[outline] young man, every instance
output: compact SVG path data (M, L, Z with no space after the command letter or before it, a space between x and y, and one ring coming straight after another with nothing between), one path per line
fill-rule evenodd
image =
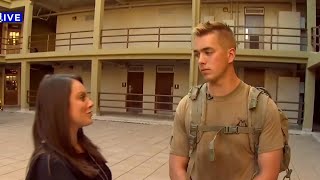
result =
M184 180L188 179L199 180L277 180L280 169L280 163L282 158L283 138L281 127L280 118L277 106L270 98L267 102L266 113L256 112L265 115L265 117L260 117L264 119L258 147L258 159L250 148L250 144L248 134L225 134L213 131L203 132L198 139L194 156L189 159L189 137L191 113L191 99L187 96L182 99L177 108L174 123L172 138L170 144L170 154L169 163L171 180ZM207 83L206 107L205 121L200 123L209 126L247 126L248 112L248 97L250 86L241 81L236 75L234 67L234 61L236 53L236 42L232 31L227 25L218 22L212 23L208 22L198 25L194 31L195 39L194 52L197 59L200 71ZM188 177L187 172L189 167L191 177ZM212 154L214 154L214 158L212 160ZM193 164L189 162L193 159Z

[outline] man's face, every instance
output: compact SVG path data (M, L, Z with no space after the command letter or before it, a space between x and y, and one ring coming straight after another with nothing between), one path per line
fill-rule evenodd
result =
M205 80L209 82L216 82L224 76L230 62L229 54L229 50L222 46L221 45L218 38L218 34L210 33L209 34L198 37L195 38L195 45L194 54L198 61L199 69L201 72Z

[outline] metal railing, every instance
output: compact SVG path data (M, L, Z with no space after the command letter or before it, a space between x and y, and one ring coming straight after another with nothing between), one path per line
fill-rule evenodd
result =
M259 27L251 26L229 26L233 29L237 43L239 49L254 49L277 50L292 50L305 51L307 48L307 29L301 28L272 27L264 26Z
M27 90L27 98L26 96L27 100L28 105L29 103L29 108L32 109L35 107L36 103L37 94L37 90ZM90 98L90 93L92 92L87 92L87 93Z
M107 109L121 109L127 112L133 112L131 111L140 112L144 110L154 111L155 113L160 112L175 112L176 108L172 105L178 105L179 101L184 97L182 96L164 95L148 94L124 93L98 92L98 102L97 106L101 112L102 108ZM287 115L288 119L295 122L295 124L302 125L303 121L304 106L304 102L279 101L275 101L279 108ZM27 90L27 102L32 109L35 106L36 100L37 91L33 90ZM290 105L288 106L297 105L299 107L289 107L281 108L281 107ZM147 104L152 104L153 108L149 107L143 107ZM170 101L161 101L160 97L161 98L165 98ZM133 100L138 98L135 97L138 97L143 100ZM152 97L148 100L144 100L142 99ZM161 107L161 105L167 105L165 108ZM86 92L90 96L91 92ZM293 115L288 113L298 113ZM131 105L128 103L137 103ZM141 106L137 108L135 105Z
M37 91L35 90L27 90L27 102L29 105L29 107L34 107L36 103L36 101Z
M139 44L143 43L149 45L154 45L151 47L156 47L158 48L163 47L167 44L164 43L188 43L190 46L191 40L191 26L165 26L161 27L143 27L129 28L107 29L102 29L101 44L123 44L127 48L134 44Z
M304 102L300 102L282 101L276 101L276 103L281 110L287 115L289 122L291 119L291 123L293 120L296 124L301 125L302 125L303 120L304 106ZM294 107L291 107L295 105L298 105ZM285 108L280 108L283 107Z
M125 93L117 93L99 92L99 99L98 106L101 112L101 108L114 109L122 109L127 111L125 112L136 111L142 112L144 110L148 110L156 112L175 112L175 107L174 109L173 105L178 105L178 102L184 97L180 96L167 95L147 94ZM147 107L144 106L147 104L152 104L151 106ZM146 98L151 98L148 100L143 100Z
M162 27L141 27L129 28L107 29L101 30L101 34L100 41L103 48L129 48L134 47L175 48L179 47L184 48L191 48L191 26L164 26ZM235 33L238 49L254 49L277 50L291 50L302 51L307 50L307 29L301 28L271 27L265 26L261 27L247 26L230 26ZM33 35L29 37L29 47L32 52L37 52L56 51L60 49L72 50L76 46L81 46L92 47L93 41L93 31L74 31L76 32L56 33L37 35ZM314 39L319 39L319 29L315 27L313 35ZM318 41L314 41L315 46L319 46Z
M21 49L22 49L22 37L14 38L4 38L0 37L1 41L1 47L0 45L1 54L19 54Z
M72 50L72 47L83 45L92 45L93 43L93 32L92 30L90 31L79 31L60 33L54 33L46 34L34 35L30 36L28 42L29 42L29 46L30 52L43 52L54 51L60 48L64 50ZM65 47L67 48L62 48Z
M313 27L312 30L312 43L313 51L318 52L320 52L320 28L319 26L317 27Z

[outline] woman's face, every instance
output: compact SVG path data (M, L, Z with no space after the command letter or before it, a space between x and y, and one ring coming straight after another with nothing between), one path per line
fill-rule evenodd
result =
M79 81L75 80L72 81L71 89L71 93L69 101L70 101L70 111L71 123L71 127L80 128L91 124L92 122L92 112L91 108L93 107L93 103L89 97L87 95L85 87Z

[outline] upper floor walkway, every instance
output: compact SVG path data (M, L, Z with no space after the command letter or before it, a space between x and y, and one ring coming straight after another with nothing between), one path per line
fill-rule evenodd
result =
M156 48L191 49L191 26L159 26L157 27L140 27L130 28L104 29L101 31L100 42L102 49L107 49ZM306 29L298 28L270 27L230 26L236 31L235 37L237 41L237 49L244 49L277 50L302 51L307 51L307 40ZM28 37L28 47L31 53L49 52L82 51L89 51L94 49L93 44L93 30L87 31L77 31L58 33L37 34ZM1 38L1 54L20 54L22 47L22 36L17 37ZM320 27L314 27L312 30L312 46L314 52L319 52ZM248 33L249 30L256 30L258 29L263 29L262 33Z
M31 53L54 52L60 53L65 52L80 53L97 50L97 45L103 50L130 50L169 49L186 52L192 48L192 26L196 13L194 13L195 1L188 0L167 2L135 2L120 3L116 1L105 1L105 7L100 9L100 18L98 12L99 7L94 4L103 0L97 0L87 4L82 3L83 7L79 7L74 3L69 2L67 5L62 2L57 3L56 8L52 8L54 3L50 0L46 6L40 1L33 1L32 9L28 6L34 17L19 24L1 24L1 38L0 49L2 55ZM280 51L312 51L319 52L319 27L311 27L307 16L310 10L316 11L316 7L312 7L305 1L262 1L257 4L255 1L249 0L244 2L240 1L225 2L221 1L201 1L199 22L212 21L222 21L228 24L234 32L238 49L250 49ZM25 31L29 27L31 31Z

